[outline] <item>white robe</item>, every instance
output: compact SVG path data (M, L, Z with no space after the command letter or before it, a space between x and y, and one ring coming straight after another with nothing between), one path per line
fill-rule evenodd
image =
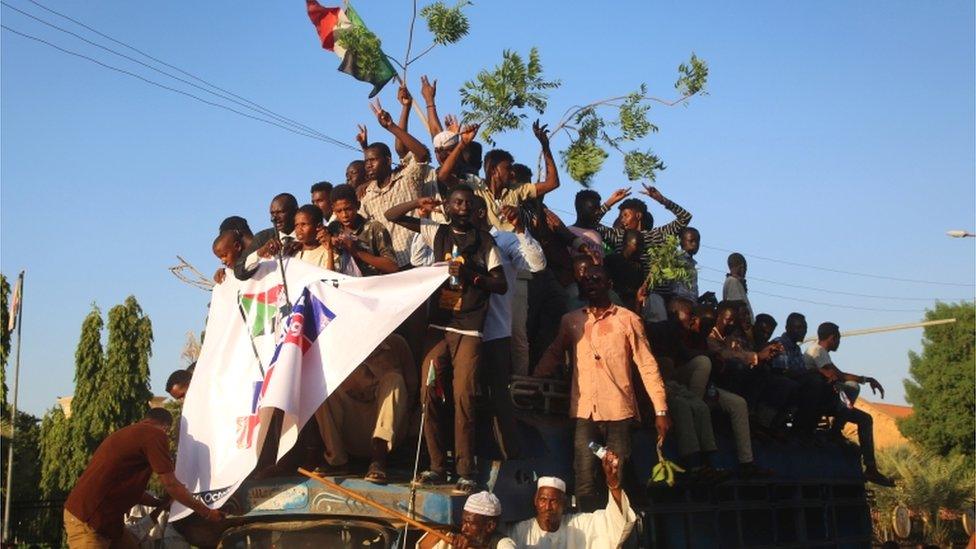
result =
M547 549L609 549L619 547L628 537L636 521L636 516L630 505L625 492L621 491L621 506L618 507L612 496L608 496L608 503L606 509L588 513L579 513L563 516L559 529L555 532L545 532L534 517L517 523L510 527L508 534L515 542L518 548Z

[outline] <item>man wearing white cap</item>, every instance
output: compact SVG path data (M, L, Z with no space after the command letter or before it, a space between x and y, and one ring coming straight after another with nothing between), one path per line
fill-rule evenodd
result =
M450 545L429 534L425 534L417 543L417 549L445 549L449 547L456 549L472 548L483 549L515 549L517 545L509 538L504 536L496 531L499 523L501 512L501 504L496 495L483 491L469 496L464 505L460 533L450 535L453 541Z
M618 548L628 537L636 521L636 516L625 493L620 486L619 457L611 451L607 450L602 462L609 493L606 508L589 513L564 514L566 503L566 486L564 481L555 477L542 477L538 481L535 499L536 516L512 525L509 530L509 534L519 548L545 549L550 548L582 549L587 548Z

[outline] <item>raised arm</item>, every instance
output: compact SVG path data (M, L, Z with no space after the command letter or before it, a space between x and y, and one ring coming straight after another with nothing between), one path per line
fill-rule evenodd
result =
M414 217L407 214L418 208L434 208L441 202L431 197L422 197L417 199L405 202L397 205L390 208L384 213L384 217L389 221L415 232L420 232L420 218Z
M443 130L437 111L435 103L436 90L437 80L435 79L431 85L426 75L421 77L421 94L425 101L426 105L429 131L432 139Z
M539 141L542 148L542 153L546 167L546 180L536 183L536 195L540 197L558 188L560 184L558 172L552 153L550 146L547 125L541 125L538 119L533 124L533 132Z
M665 225L651 229L661 236L672 235L678 235L683 228L688 226L692 218L692 214L687 211L677 204L663 196L654 186L645 185L642 193L648 196L663 206L675 215L675 220Z
M408 126L410 114L410 110L413 102L413 98L408 89L404 86L400 86L397 93L397 98L402 107L401 113L398 126L406 132L408 132ZM398 136L395 140L394 147L398 156L402 158L409 152Z
M377 100L375 104L370 102L370 106L377 118L378 123L385 129L394 135L395 139L401 141L409 153L413 153L415 161L423 163L429 161L429 154L427 148L414 137L402 128L393 123L392 118L388 112L382 109L381 103Z
M454 148L437 171L437 176L438 182L450 189L458 184L459 180L454 174L455 167L460 160L462 152L466 146L472 142L477 134L479 127L478 125L470 125L464 127L461 131L460 138Z

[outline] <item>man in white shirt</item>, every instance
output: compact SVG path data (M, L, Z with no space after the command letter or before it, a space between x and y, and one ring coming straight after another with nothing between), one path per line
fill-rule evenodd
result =
M509 535L519 547L528 547L540 549L555 548L575 549L594 548L618 548L629 536L636 521L636 515L630 506L627 496L620 486L619 457L608 449L602 461L609 492L606 508L589 513L564 514L566 503L566 486L564 481L555 477L542 477L538 481L535 499L536 517L513 524L509 529Z
M806 350L804 357L807 367L819 371L836 392L833 398L833 403L827 411L827 415L835 416L831 432L839 437L843 425L849 422L856 424L858 429L858 441L861 447L865 471L865 479L878 485L892 487L894 482L878 471L875 456L873 438L873 421L871 416L864 411L853 408L853 401L849 398L845 383L869 384L873 392L878 393L884 399L884 389L874 378L846 373L838 369L830 356L830 352L838 350L841 337L839 327L831 322L824 322L818 328L818 342L810 345Z
M500 436L499 445L506 459L513 459L519 455L521 447L511 399L508 388L512 369L513 302L515 298L516 279L519 271L538 272L546 268L546 260L541 246L524 227L515 207L503 205L503 216L510 219L515 232L503 231L488 224L487 202L481 196L474 196L474 225L491 233L499 250L508 290L505 294L491 294L482 337L482 349L484 376L495 414L496 431Z
M747 263L743 255L739 253L731 253L727 260L729 271L726 277L723 287L723 301L740 301L744 302L749 314L750 322L754 322L754 314L749 300L746 279Z

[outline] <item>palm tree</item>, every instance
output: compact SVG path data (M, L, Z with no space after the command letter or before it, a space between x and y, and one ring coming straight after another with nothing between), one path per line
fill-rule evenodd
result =
M972 507L974 501L973 472L966 464L965 456L959 455L943 457L927 454L913 447L906 445L878 452L882 470L893 471L897 484L895 488L879 488L874 491L875 509L881 521L889 522L893 508L899 504L906 505L912 513L920 518L924 525L922 535L927 542L945 546L951 541L955 527L944 518L944 512L957 515Z

